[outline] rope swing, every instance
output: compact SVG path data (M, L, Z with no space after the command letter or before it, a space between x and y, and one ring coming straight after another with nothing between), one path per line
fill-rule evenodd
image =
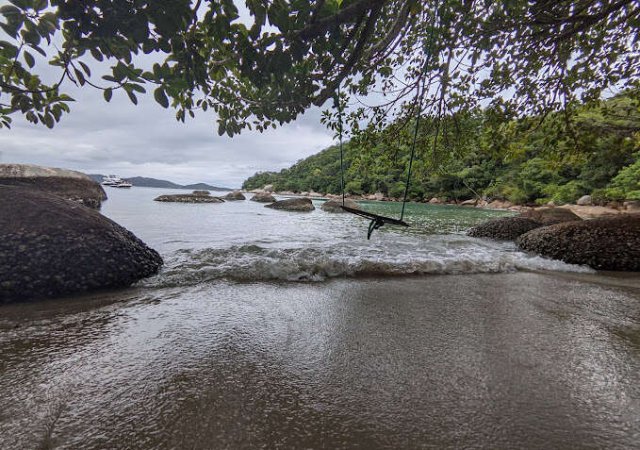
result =
M338 131L339 137L340 159L341 186L342 194L342 209L347 212L369 219L370 223L368 227L367 238L369 240L373 232L378 229L387 224L405 227L409 227L409 224L404 221L405 208L407 201L411 178L412 166L414 159L417 142L420 123L420 115L422 103L422 96L420 99L410 156L400 217L397 219L355 209L345 206L344 160L343 139L343 120L342 116L343 112L342 106L340 100L340 88L338 87L338 96L337 100L338 106L339 126Z

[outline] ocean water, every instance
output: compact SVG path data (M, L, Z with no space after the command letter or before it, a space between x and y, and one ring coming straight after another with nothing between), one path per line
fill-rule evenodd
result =
M566 264L519 252L512 242L498 242L467 237L464 231L474 225L492 218L512 214L506 212L447 206L408 204L405 215L409 228L386 225L372 235L371 241L366 238L368 221L355 215L330 213L320 210L323 200L314 200L315 211L308 213L287 212L265 208L264 204L250 201L230 202L222 204L188 204L152 202L154 198L166 190L138 188L130 190L109 189L110 199L103 206L102 213L129 229L162 254L167 264L160 275L144 282L146 286L166 287L211 282L220 279L243 281L281 280L286 281L321 281L334 277L389 276L426 274L461 274L513 272L519 270L543 270L589 272L589 268ZM390 217L399 217L401 203L361 202L363 209Z
M503 212L410 204L407 229L383 227L367 242L365 221L355 216L274 211L251 201L196 205L157 203L152 198L167 191L133 187L130 191L111 189L102 213L122 224L160 252L167 262L161 273L130 288L38 302L0 306L0 449L395 449L640 448L640 277L636 274L605 274L520 253L512 244L467 238L464 229ZM397 204L371 204L365 207L393 216Z

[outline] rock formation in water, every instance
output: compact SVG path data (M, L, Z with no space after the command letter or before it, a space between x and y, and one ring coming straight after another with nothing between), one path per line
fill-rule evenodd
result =
M254 196L250 199L252 201L264 203L269 203L274 202L276 201L275 197L268 192L264 191L258 191L260 192L256 192Z
M283 200L264 206L266 207L281 210L301 212L306 212L313 211L315 208L310 198L292 198L290 199Z
M524 217L502 217L504 218L493 219L471 228L467 233L469 236L502 240L514 240L521 235L539 227L543 226L541 223Z
M224 199L230 201L236 201L245 200L246 198L241 191L237 190L235 190L225 195Z
M164 263L158 253L147 246L132 233L97 212L82 205L36 189L26 189L14 186L0 186L0 303L66 295L98 289L126 287L140 279L155 274Z
M569 263L587 265L595 269L606 270L640 271L640 214L629 214L614 217L562 223L535 229L519 237L517 243L521 249Z
M347 212L341 208L342 204L342 199L334 199L326 202L321 205L321 209L328 212L335 213L343 213ZM345 199L344 206L354 209L361 209L359 205L354 201L350 199Z
M208 191L193 191L193 194L172 194L162 195L155 198L154 201L163 202L195 203L222 203L225 201L217 197L211 196Z
M107 195L101 185L92 180L89 176L79 172L55 168L48 168L25 164L0 164L0 185L11 186L17 186L29 189L35 189L47 192L62 198L80 203L90 208L99 209L102 201L107 199Z

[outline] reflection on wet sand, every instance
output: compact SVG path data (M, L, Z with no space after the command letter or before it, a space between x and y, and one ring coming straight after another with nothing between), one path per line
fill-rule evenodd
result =
M56 447L61 448L407 448L423 447L546 448L586 447L631 448L638 443L640 424L640 352L637 337L640 320L640 283L633 279L618 286L601 276L595 285L581 275L515 274L336 280L322 284L262 283L239 284L222 282L162 291L161 301L152 288L139 288L87 299L0 308L0 440L2 448Z

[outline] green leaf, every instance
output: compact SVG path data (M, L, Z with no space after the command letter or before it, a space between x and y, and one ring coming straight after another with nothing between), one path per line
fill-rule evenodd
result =
M105 89L103 93L104 99L108 102L110 102L113 93L112 89Z
M79 64L82 68L86 74L86 75L90 77L91 76L91 72L88 66L84 63L80 61L78 61Z
M167 97L163 88L159 86L154 92L154 97L157 103L158 103L163 107L167 109L169 105L169 101Z
M35 60L33 56L29 53L25 51L24 52L23 56L27 64L30 68L33 68L35 64Z
M127 91L127 94L129 98L134 105L137 105L138 101L136 95L131 91Z

